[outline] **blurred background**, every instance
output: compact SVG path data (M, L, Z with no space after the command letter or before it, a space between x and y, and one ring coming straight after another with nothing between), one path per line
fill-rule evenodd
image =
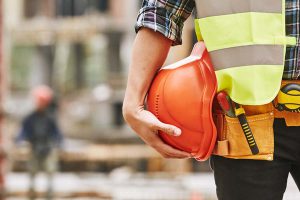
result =
M122 115L122 103L125 89L131 49L135 35L134 25L142 0L0 0L1 13L0 18L1 40L0 63L0 142L0 179L1 199L90 199L139 200L216 200L214 181L208 162L197 162L193 160L178 160L164 159L140 140L124 122ZM16 142L25 117L36 109L35 101L31 93L32 89L40 85L47 85L52 88L54 95L51 104L55 111L53 116L64 139L58 150L58 168L50 181L52 195L48 195L49 176L47 172L38 173L35 178L34 195L31 194L31 179L27 169L33 153L29 142ZM182 46L173 47L165 64L169 64L188 56L195 41L192 18L185 23ZM295 196L296 186L289 182L291 186L286 198L292 200Z

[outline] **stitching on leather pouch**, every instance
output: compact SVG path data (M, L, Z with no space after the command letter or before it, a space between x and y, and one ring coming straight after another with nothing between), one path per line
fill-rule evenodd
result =
M272 135L269 140L269 143L271 143L271 139L272 139L272 143L274 144L274 130L272 130L273 128L273 126L269 126L269 134L271 134ZM274 146L273 144L273 148L270 153L273 154L274 152L274 148L275 144Z
M247 122L252 122L268 120L271 121L274 119L274 114L273 116L271 111L270 113L259 114L261 115L261 118L258 117L254 115L255 116L254 119L247 120L249 121ZM225 135L226 133L226 138L228 138L228 133L234 135L232 131L229 129L230 125L228 124L237 124L240 122L238 121L233 121L233 119L227 118L227 120L225 119L227 123L226 124L226 130ZM270 144L274 142L274 136L272 136L272 126L269 126L266 134L268 135L267 139L267 143ZM257 156L257 159L259 156L272 155L273 155L274 151L274 147L269 149L269 147L268 146L268 151L264 152L260 152ZM244 158L248 156L249 155L239 155L235 156L232 157ZM236 136L231 136L234 137ZM229 155L230 157L230 152ZM265 160L264 158L263 160Z
M268 116L260 118L252 119L247 118L248 122L253 122L265 120L269 119L273 119L272 118L271 116ZM236 124L240 123L238 121L228 120L226 120L228 123Z
M271 142L271 137L267 137L269 138L268 144L272 143ZM271 127L269 127L269 128L268 132L269 131L268 133L269 135L271 131Z
M224 116L222 120L223 120L222 124L223 122L223 129L221 134L223 135L220 135L224 137L221 137L221 140L226 140L227 138L228 125L227 125L225 117Z

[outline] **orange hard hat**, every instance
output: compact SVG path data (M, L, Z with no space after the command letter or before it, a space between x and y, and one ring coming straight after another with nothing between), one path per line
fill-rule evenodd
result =
M38 107L44 107L48 105L51 101L53 98L53 92L51 88L45 85L41 85L36 87L32 90L32 94L35 100Z
M150 88L147 99L148 110L151 112L162 122L174 125L181 129L182 133L180 136L172 136L160 131L159 132L160 137L168 144L178 149L191 153L198 160L206 160L212 153L216 140L216 129L212 115L212 107L213 101L217 88L217 83L215 73L210 60L209 55L203 42L198 42L195 46L190 56L171 65L162 68L155 77Z

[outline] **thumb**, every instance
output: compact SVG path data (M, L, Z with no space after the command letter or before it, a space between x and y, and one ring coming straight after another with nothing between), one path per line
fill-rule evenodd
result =
M180 136L181 134L181 130L177 127L173 125L167 124L160 122L157 127L157 129L167 134L175 136Z

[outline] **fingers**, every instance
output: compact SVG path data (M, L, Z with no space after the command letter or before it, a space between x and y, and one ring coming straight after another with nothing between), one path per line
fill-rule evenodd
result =
M158 135L151 133L149 133L142 136L141 137L145 142L153 148L165 158L177 158L181 159L186 158L192 158L192 155L189 153L176 149L165 143L162 140Z
M150 143L146 140L144 140L146 143L152 147L165 158L174 158L181 159L192 158L193 156L192 154L187 152L176 149L169 145L165 143L156 135L157 139L151 141Z
M158 122L157 127L156 125L157 130L159 130L170 135L176 136L180 136L181 134L181 130L175 126L169 124L161 123L163 122Z
M163 143L160 145L159 152L164 158L179 158L177 159L191 158L192 156L192 155L188 153L174 148L166 144Z
M137 121L143 122L143 123L150 128L153 132L157 132L159 130L165 133L173 136L177 136L181 135L181 130L177 127L173 125L162 123L158 118L148 111L142 110L143 111L139 112L139 116Z
M165 133L173 136L177 136L181 135L181 130L177 127L173 125L167 124L164 123L160 121L151 113L147 111L143 110L141 110L134 115L134 117L128 118L128 122L131 127L140 137L146 143L151 146L163 156L163 157L168 158L192 158L191 154L174 148L164 143L161 139L156 133L159 131L161 131Z

